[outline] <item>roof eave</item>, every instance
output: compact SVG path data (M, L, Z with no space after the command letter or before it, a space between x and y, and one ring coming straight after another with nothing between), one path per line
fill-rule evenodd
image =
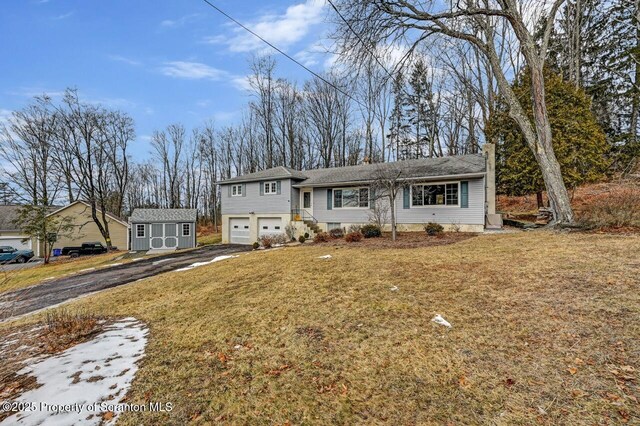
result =
M413 177L399 180L408 181L431 181L447 179L472 178L480 178L485 176L487 172L477 172L473 173L458 174L446 175L431 176ZM305 184L304 181L298 184L291 185L295 188L316 187L327 187L339 185L351 185L368 184L373 182L377 179L369 179L371 180L348 181L341 181L310 184Z

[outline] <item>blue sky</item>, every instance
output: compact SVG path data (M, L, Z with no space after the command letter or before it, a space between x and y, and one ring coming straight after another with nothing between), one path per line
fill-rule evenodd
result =
M24 107L33 96L45 92L57 96L67 87L77 87L84 100L123 110L135 117L138 138L132 150L136 156L147 156L148 140L153 130L163 128L170 123L181 122L189 129L213 118L218 127L238 121L249 96L245 89L252 56L265 53L265 45L230 22L201 0L16 0L4 2L0 18L0 39L3 45L0 60L0 120L13 110ZM332 58L319 44L325 44L327 7L322 0L272 0L267 3L259 1L211 0L218 6L316 71L323 71ZM309 77L307 72L276 54L278 75L302 82Z

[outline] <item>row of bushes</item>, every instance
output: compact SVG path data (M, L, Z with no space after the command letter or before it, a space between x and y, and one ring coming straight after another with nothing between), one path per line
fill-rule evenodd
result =
M332 229L328 232L323 232L316 234L313 241L317 243L327 242L333 239L339 239L343 238L348 242L357 242L362 240L362 238L374 238L381 237L382 231L380 227L374 224L368 224L363 226L357 225L352 225L346 230L342 228L336 228Z
M362 238L377 238L382 236L382 230L377 224L368 224L363 226L357 225L352 225L346 230L342 228L335 228L328 231L330 232L321 232L315 235L314 242L318 243L327 242L331 240L344 238L348 242L357 242L362 240ZM259 242L253 243L253 248L257 249L261 246L265 248L270 248L276 245L284 244L288 241L286 236L282 234L274 234L261 236ZM443 226L437 223L431 222L424 225L424 230L428 235L433 236L441 234L444 230ZM309 233L299 236L298 241L303 244L309 237ZM291 241L295 241L295 238L291 237Z

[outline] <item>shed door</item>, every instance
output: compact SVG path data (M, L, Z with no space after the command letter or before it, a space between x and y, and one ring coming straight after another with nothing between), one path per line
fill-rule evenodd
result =
M230 234L230 242L237 244L251 244L250 235L250 231L249 218L232 218L229 220Z
M154 249L159 249L163 248L164 244L164 228L163 224L156 223L151 224L150 247Z

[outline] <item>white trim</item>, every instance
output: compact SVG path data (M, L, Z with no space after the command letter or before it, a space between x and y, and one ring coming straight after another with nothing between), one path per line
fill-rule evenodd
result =
M144 224L137 223L136 222L134 232L135 230L135 238L146 238L146 225ZM138 227L141 226L142 226L143 231L143 235L141 236L138 235Z
M187 223L189 222L185 223L182 223L180 224L181 228L181 236L184 237L191 237L191 223ZM188 225L189 229L189 234L184 234L184 225Z
M371 190L369 186L357 186L353 187L344 187L332 188L332 209L355 210L366 210L370 209L371 195ZM346 207L342 206L338 207L335 206L335 195L336 191L352 190L354 189L358 190L358 204L360 204L360 189L367 189L368 193L367 194L367 207Z
M231 196L234 197L242 197L243 195L242 190L243 184L235 184L231 185ZM234 191L235 189L235 193L234 195Z
M266 181L261 183L263 185L262 187L262 191L263 195L277 195L278 190L277 189L277 181ZM267 184L269 188L269 192L266 191L267 187ZM274 185L275 185L275 190L271 191L272 190Z
M409 193L410 201L410 208L418 208L416 209L425 208L460 208L461 204L461 181L439 181L437 182L425 182L427 183L418 182L410 184L410 189ZM445 193L444 195L446 203L446 184L457 184L458 188L457 204L438 204L422 205L413 205L413 186L424 186L429 185L433 186L438 185L445 185Z

